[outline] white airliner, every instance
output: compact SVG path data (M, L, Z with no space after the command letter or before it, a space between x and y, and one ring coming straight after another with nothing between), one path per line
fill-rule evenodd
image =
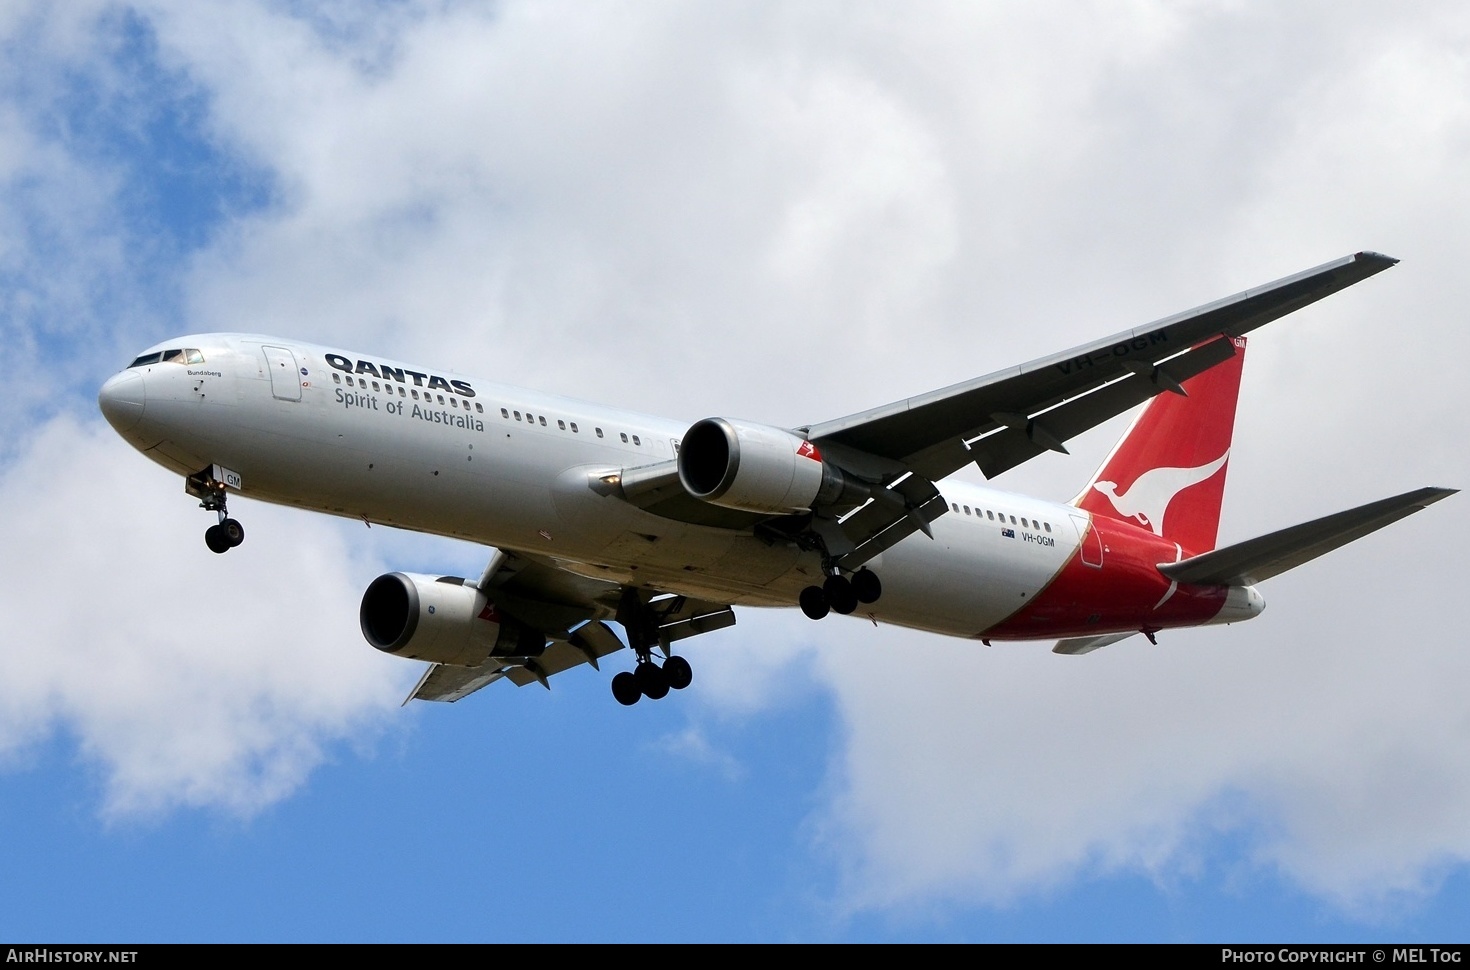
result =
M671 643L734 624L733 605L793 606L818 620L830 611L982 641L1057 638L1056 652L1079 655L1136 633L1254 618L1265 604L1254 585L1451 495L1454 489L1423 488L1221 549L1215 547L1246 333L1394 265L1388 256L1362 252L1175 316L1046 358L849 417L787 429L720 417L685 423L571 400L343 349L247 334L205 334L169 340L144 352L100 389L100 408L115 430L144 454L185 478L185 489L219 519L204 536L218 554L240 544L245 531L226 509L231 493L492 546L485 572L474 578L389 573L370 583L359 610L362 633L375 648L430 664L409 698L454 701L502 677L523 686L625 648L607 621L622 625L635 667L612 678L612 692L624 705L688 686L693 672ZM945 479L972 462L990 479L1143 402L1149 402L1080 496L1067 505Z

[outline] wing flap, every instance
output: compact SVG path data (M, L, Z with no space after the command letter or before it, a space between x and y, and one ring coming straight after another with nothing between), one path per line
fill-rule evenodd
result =
M505 676L507 668L501 660L493 659L485 664L473 668L459 667L443 664L431 664L403 703L415 700L454 702Z
M649 604L658 614L658 636L660 643L665 644L692 636L733 626L736 622L734 611L726 604L683 597L675 597L666 608L659 600Z
M1228 359L1235 354L1231 339L1221 337L1156 365L1143 364L1142 373L1134 373L1016 423L968 445L971 457L987 478L992 478L1048 450L1057 450L1055 443L1066 441ZM933 468L931 477L945 477L956 468ZM928 475L931 470L915 469Z
M590 663L597 667L596 660L624 647L613 632L598 620L581 628L570 640L551 642L540 656L510 665L505 669L504 677L520 687L539 682L550 690L548 678L582 664ZM588 627L599 628L595 634Z
M1426 487L1321 518L1175 563L1161 564L1158 568L1163 575L1179 582L1201 585L1238 585L1258 583L1305 563L1397 521L1455 493L1457 489Z
M840 559L840 564L844 569L855 570L920 529L917 519L921 519L927 525L950 510L942 496L936 494L933 498L913 510L913 514L895 518L888 518L884 527Z
M929 524L950 509L933 482L919 475L909 475L888 488L885 497L873 499L843 520L840 525L841 531L852 543L853 549L840 557L840 564L847 569L856 569L918 530L929 533Z

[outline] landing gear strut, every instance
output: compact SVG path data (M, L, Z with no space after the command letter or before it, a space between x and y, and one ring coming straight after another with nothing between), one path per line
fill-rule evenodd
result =
M212 552L222 554L244 542L245 532L240 522L228 516L226 484L213 477L211 468L189 477L186 483L186 492L200 498L200 507L217 513L218 523L205 530L205 543Z
M799 604L804 614L814 620L823 619L830 610L842 614L851 614L862 604L877 602L883 589L877 575L865 567L852 574L850 580L834 567L821 586L809 586L800 591Z
M625 627L629 642L638 658L635 670L620 672L612 678L611 688L615 699L626 707L635 704L643 697L657 700L666 696L670 690L682 690L692 683L692 668L686 659L669 652L668 644L659 637L657 618L635 590L625 588L616 619ZM666 658L661 666L654 660L653 649L657 645Z

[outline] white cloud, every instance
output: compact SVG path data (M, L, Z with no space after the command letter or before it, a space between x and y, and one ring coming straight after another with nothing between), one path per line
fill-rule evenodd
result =
M333 748L374 737L407 691L411 670L369 649L355 627L356 599L378 566L348 545L331 521L245 502L235 509L255 538L224 557L207 552L200 537L210 518L166 475L121 443L100 421L83 425L61 417L40 430L15 463L0 472L0 548L6 549L7 577L0 591L0 612L8 618L5 650L0 652L0 752L15 757L55 732L74 737L86 761L99 769L108 816L148 815L178 806L211 807L248 815L294 791Z

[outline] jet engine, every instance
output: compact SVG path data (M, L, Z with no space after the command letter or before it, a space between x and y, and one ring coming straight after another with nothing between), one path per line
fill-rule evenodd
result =
M457 577L437 577L397 572L378 577L367 588L360 607L360 625L364 636L373 647L396 656L460 666L478 666L492 657L535 657L545 650L545 637L525 625L500 614L485 594Z
M758 513L785 514L805 512L818 505L859 504L871 494L869 486L825 461L814 444L788 431L773 427L732 421L724 418L708 418L693 424L680 443L678 469L681 483L690 495L715 505Z

